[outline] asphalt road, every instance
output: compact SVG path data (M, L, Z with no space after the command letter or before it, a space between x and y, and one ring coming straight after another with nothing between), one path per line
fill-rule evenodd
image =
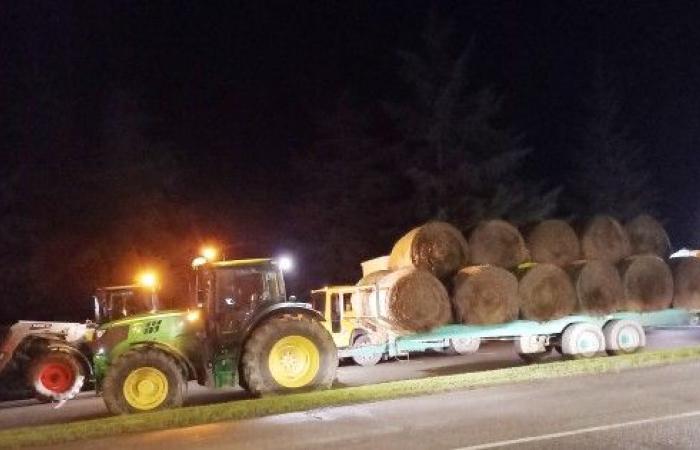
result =
M352 386L404 379L410 379L507 367L523 364L513 350L512 344L504 342L494 342L483 345L481 350L476 355L456 356L448 356L436 354L413 355L409 360L385 362L373 367L360 367L346 364L339 369L336 386ZM67 402L61 409L54 409L52 405L39 403L34 400L25 400L0 403L0 429L16 427L69 422L75 420L96 418L109 416L101 399L91 392L84 392L77 399ZM656 331L648 334L648 348L668 348L700 344L700 329L690 330ZM247 398L247 394L239 389L208 390L191 382L186 404L191 405L229 401L237 399Z
M187 428L122 436L69 444L59 447L67 450L128 448L181 450L268 449L323 449L334 448L353 449L489 449L493 448L548 449L700 448L700 393L698 377L700 363L687 363L606 374L563 378L427 396L308 411L235 422L227 422Z

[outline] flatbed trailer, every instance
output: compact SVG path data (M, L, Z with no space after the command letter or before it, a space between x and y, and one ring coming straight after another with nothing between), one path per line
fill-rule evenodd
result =
M413 352L424 352L430 350L442 350L450 348L462 354L476 352L481 342L490 340L513 341L517 353L527 361L535 361L548 354L554 348L564 355L578 358L591 357L601 353L616 354L632 353L644 347L646 343L645 329L697 326L700 316L698 312L679 309L666 309L652 312L619 312L602 316L572 315L554 320L542 322L519 320L501 324L487 325L471 325L453 324L442 326L428 332L402 335L389 333L375 334L369 344L339 348L339 358L349 357L358 360L377 360L383 357L401 357Z

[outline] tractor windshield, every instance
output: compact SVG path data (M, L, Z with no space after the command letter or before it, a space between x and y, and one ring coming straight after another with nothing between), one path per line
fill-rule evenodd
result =
M225 270L221 270L217 272L217 290L221 293L224 298L232 298L238 301L254 304L260 301L267 302L277 302L286 300L284 286L283 282L278 270L255 267L239 267Z
M95 303L96 322L100 323L104 323L140 314L153 312L158 309L156 294L151 290L136 286L134 287L112 288L99 289L94 297Z

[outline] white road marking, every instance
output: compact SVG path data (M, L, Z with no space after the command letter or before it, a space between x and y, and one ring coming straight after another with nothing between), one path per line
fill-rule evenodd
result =
M520 438L457 448L452 450L477 450L508 446L534 442L589 433L616 429L631 426L641 425L686 418L700 416L700 411L692 411L688 412L668 415L613 424L584 428L573 430Z

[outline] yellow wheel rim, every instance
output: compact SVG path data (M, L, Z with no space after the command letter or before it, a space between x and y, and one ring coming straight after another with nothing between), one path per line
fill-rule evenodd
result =
M297 388L305 386L311 383L317 375L320 365L320 354L316 345L310 339L300 336L293 335L282 338L274 344L269 354L268 363L271 375L276 382L283 387L288 388Z
M151 410L156 408L164 402L168 394L168 381L166 375L161 371L152 367L142 367L132 371L125 380L123 386L123 394L128 404L132 407L139 410Z

